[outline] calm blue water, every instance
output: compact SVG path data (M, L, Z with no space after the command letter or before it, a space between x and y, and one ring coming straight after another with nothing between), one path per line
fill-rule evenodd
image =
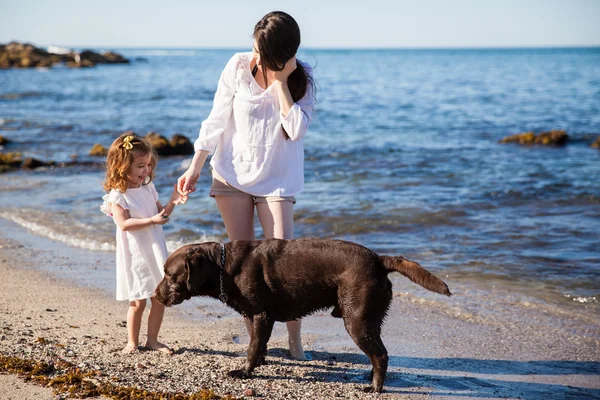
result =
M583 49L453 50L303 50L298 56L313 65L318 86L315 120L305 141L306 187L295 208L295 237L335 237L359 242L381 253L404 254L457 284L497 287L536 298L544 303L597 311L600 292L600 151L589 146L600 134L600 48ZM0 216L23 225L36 234L95 251L114 250L114 224L99 212L102 172L99 160L86 155L94 142L108 146L116 136L129 128L141 134L154 130L166 136L179 132L195 139L202 120L209 114L218 77L233 50L116 50L132 59L146 58L127 66L102 66L92 69L13 70L0 72L0 134L14 141L4 151L19 151L45 160L68 161L75 155L79 161L98 161L98 165L9 173L0 176ZM186 242L225 239L225 230L213 200L208 197L208 170L204 170L199 192L164 225L171 250ZM532 130L536 131L565 129L573 141L564 148L523 147L497 144L506 135ZM157 184L164 199L183 170L187 156L160 159Z

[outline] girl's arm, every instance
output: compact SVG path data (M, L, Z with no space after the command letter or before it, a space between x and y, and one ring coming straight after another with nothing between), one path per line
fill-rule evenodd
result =
M174 185L174 189L171 195L170 200L163 206L158 199L156 203L158 211L164 211L164 215L169 216L172 214L176 205L183 204L187 201L187 195L181 195L177 189L177 185Z
M135 231L155 224L162 225L168 222L168 218L162 218L165 213L165 209L150 218L131 218L128 211L117 204L111 203L110 207L114 220L122 231Z

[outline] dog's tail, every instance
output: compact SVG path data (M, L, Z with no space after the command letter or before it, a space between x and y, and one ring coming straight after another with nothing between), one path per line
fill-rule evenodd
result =
M396 271L405 276L415 283L430 291L448 296L452 295L447 285L440 279L422 267L417 263L399 256L394 257L388 256L379 256L388 273Z

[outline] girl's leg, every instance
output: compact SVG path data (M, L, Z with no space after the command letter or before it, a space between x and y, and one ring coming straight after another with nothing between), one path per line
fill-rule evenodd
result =
M241 192L239 196L226 196L216 195L215 199L225 225L228 237L230 241L237 240L255 240L254 225L254 199L249 195L243 195ZM249 335L251 336L253 331L250 321L247 318L243 318Z
M139 336L142 318L143 314L146 304L146 299L141 300L131 301L129 305L127 316L128 344L122 351L123 354L129 354L137 350L137 348L139 345Z
M151 308L148 317L147 337L147 341L145 347L149 348L153 350L157 350L169 355L174 352L167 346L163 344L158 341L158 335L162 322L165 307L153 297L151 297Z
M265 239L273 238L286 239L293 239L293 201L279 201L277 202L261 202L257 203L257 209L258 215L264 234ZM303 349L301 338L301 320L296 320L286 322L288 332L289 350L292 358L299 360L306 360L308 359Z

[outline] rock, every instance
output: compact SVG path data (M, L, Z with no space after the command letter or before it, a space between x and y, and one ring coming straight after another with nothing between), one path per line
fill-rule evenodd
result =
M170 144L172 148L172 155L190 155L194 153L194 146L186 136L179 134L174 134L170 140Z
M108 153L108 149L107 149L103 146L99 144L94 144L94 145L90 151L89 154L91 156L99 156L106 157Z
M592 144L591 146L592 148L596 148L600 149L600 135Z
M568 136L564 130L550 130L552 131L542 132L536 136L535 143L538 144L548 145L563 146L565 145L568 139Z
M150 143L157 153L158 155L163 156L172 155L172 148L168 140L163 136L155 132L150 132L145 135L145 139Z
M0 68L48 68L55 64L64 63L69 67L77 68L86 67L91 67L97 64L102 64L129 63L129 60L125 58L121 55L113 52L106 52L103 54L96 53L90 50L85 50L80 54L73 52L68 52L59 54L55 53L51 53L27 43L12 42L5 45L0 43Z
M244 390L244 396L252 397L256 396L256 392L255 390L251 388L248 388Z
M535 141L535 134L532 132L524 132L526 133L522 133L513 135L503 138L500 142L501 143L513 143L515 142L524 145L533 144Z
M102 54L94 52L90 50L83 50L79 55L79 57L82 62L87 60L95 64L104 64L125 63L129 63L129 60L125 58L121 55L113 52L106 52ZM77 62L77 56L76 59Z
M26 158L23 162L21 166L21 168L26 169L33 169L41 167L55 165L52 162L48 163L39 160L34 158Z
M83 60L79 62L74 61L72 62L67 62L65 65L70 68L86 68L95 67L96 64L89 60Z
M194 146L186 136L179 134L174 134L170 141L165 137L156 132L148 132L144 137L149 143L159 156L184 155L189 155L194 153ZM122 135L128 134L135 135L135 132L130 130L123 133ZM98 145L94 145L94 150Z
M130 61L121 55L116 53L112 52L109 51L102 54L102 55L106 61L104 62L107 63L129 63Z
M0 166L2 166L10 168L19 168L22 162L21 153L0 153Z
M564 146L568 140L568 136L564 130L552 130L550 131L542 132L536 136L533 132L527 132L508 136L500 140L500 143L517 143L521 145L531 145L535 144L559 146Z
M1 134L0 136L0 145L3 146L7 144L11 143L11 141L3 136Z
M94 51L88 50L83 50L79 55L79 61L76 56L75 60L76 62L78 61L82 62L87 60L88 61L92 62L93 64L104 63L105 59L101 54L93 52Z

